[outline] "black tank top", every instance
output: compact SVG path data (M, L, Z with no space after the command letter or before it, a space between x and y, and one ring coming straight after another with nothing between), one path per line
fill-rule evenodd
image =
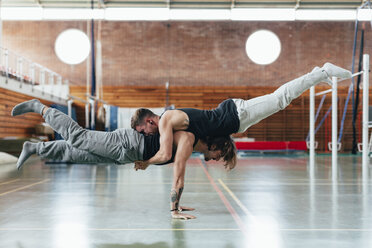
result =
M144 143L143 160L147 160L154 156L159 150L160 148L160 134L158 133L155 134L147 136L144 136ZM174 162L175 155L176 153L176 149L173 149L172 154L172 159L162 164L156 164L159 165L163 165L168 164ZM193 145L194 146L195 146L198 140L195 136L195 141Z
M236 106L233 100L229 99L222 102L216 109L210 110L201 110L197 109L187 108L177 109L184 112L188 115L189 119L189 127L185 130L192 133L199 138L203 138L209 136L219 136L230 135L237 132L239 128L240 123Z
M146 160L147 160L154 156L160 148L160 143L159 138L160 140L160 134L158 133L155 134L146 136L144 134L144 144L143 159Z

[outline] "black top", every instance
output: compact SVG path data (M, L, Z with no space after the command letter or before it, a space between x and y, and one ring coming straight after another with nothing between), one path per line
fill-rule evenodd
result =
M147 160L154 156L159 150L160 148L160 134L158 133L155 134L147 136L144 136L144 143L143 160ZM173 149L172 154L172 158L168 161L164 163L157 165L163 165L168 164L174 162L175 155L176 153L176 149ZM198 140L196 137L193 146L195 146Z
M159 150L160 148L160 143L159 138L160 140L160 134L158 133L155 134L146 136L144 134L144 147L143 156L143 160L147 160L154 156Z
M221 136L230 135L237 132L239 128L240 123L236 106L233 100L229 99L222 102L216 109L210 110L202 110L189 108L185 108L179 109L187 114L189 118L189 127L185 130L191 132L198 138L204 138L208 136Z

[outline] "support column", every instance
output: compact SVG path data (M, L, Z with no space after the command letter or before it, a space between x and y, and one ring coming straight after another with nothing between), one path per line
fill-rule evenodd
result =
M337 127L338 129L337 120L337 110L338 112L337 103L337 77L332 77L332 180L336 181L337 179L337 165L338 167L337 160L338 145L337 134Z
M309 157L310 171L310 175L313 175L315 163L315 88L313 85L310 89L310 102L309 121L310 121L309 126L310 131L309 144Z
M369 150L369 144L368 139L369 129L368 125L369 119L369 56L368 54L364 54L363 59L363 111L362 130L362 145L363 149L362 154L362 168L363 178L364 180L368 180Z

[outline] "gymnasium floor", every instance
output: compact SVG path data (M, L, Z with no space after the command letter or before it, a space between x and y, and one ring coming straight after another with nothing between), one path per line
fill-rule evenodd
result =
M132 165L83 165L45 164L36 157L32 157L20 172L16 171L14 164L0 166L0 247L13 248L49 247L84 248L88 247L107 248L127 248L148 247L161 248L212 247L216 248L251 247L269 248L290 247L372 247L372 198L371 179L367 183L361 180L361 156L339 156L339 180L334 184L331 179L331 156L317 156L314 175L309 174L307 155L287 156L270 156L251 156L240 158L237 167L229 173L224 172L221 164L210 162L206 164L197 157L190 158L187 168L185 188L180 205L195 207L196 211L189 213L196 215L198 219L185 221L171 219L169 209L169 196L172 179L172 167L168 166L158 167L152 166L146 171L135 172Z

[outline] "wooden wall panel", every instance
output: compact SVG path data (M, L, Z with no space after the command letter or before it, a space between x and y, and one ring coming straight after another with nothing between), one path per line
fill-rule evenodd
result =
M19 138L24 137L31 137L35 132L35 125L44 121L41 116L37 114L32 113L15 117L11 117L11 111L14 106L19 103L28 100L32 99L33 97L21 94L11 91L0 88L0 138L4 138L15 137ZM50 102L42 101L44 104L48 105L52 104Z
M308 133L309 96L306 92L284 110L273 115L248 129L245 133L237 136L246 136L254 138L259 141L288 141L305 140ZM198 87L174 86L169 88L169 103L174 104L176 108L189 107L203 109L211 109L217 107L219 103L228 98L239 98L248 99L270 93L274 91L277 87L249 87L245 86L237 87L212 87L200 86ZM31 99L32 97L24 95L3 89L0 89L0 138L13 137L31 137L35 132L34 126L44 120L38 114L31 114L15 117L10 116L11 109L18 103ZM166 91L164 87L154 86L128 86L124 87L106 86L104 88L103 99L112 105L123 107L165 107L166 103ZM319 143L319 147L318 151L326 151L327 144L331 139L331 115L329 115L324 124L319 130L315 138ZM351 102L350 102L345 120L342 151L350 151L352 148L352 119ZM341 87L339 90L339 103L338 107L339 123L342 117L343 111L348 91L348 87ZM83 103L75 102L78 121L80 125L84 126L85 120L84 107ZM85 99L85 87L76 86L71 88L71 94ZM331 97L327 96L317 122L318 123L331 105ZM361 133L359 132L361 125L360 121L361 105L359 109L357 128L358 133L357 138L361 140ZM319 86L316 91L324 90L329 87ZM316 105L319 104L321 97L316 97ZM50 102L44 102L44 104L50 105Z
M308 134L309 120L309 96L307 92L294 101L286 109L275 114L248 129L243 136L251 137L261 141L288 141L305 140ZM217 107L219 103L228 98L239 98L248 99L270 93L274 91L277 87L250 87L244 86L236 87L211 87L201 86L197 87L177 86L171 86L169 89L169 103L174 104L176 108L189 107L203 109L209 109ZM123 107L164 107L166 104L166 91L164 87L154 86L128 86L122 87L106 86L104 89L103 99L113 105ZM352 149L351 104L350 100L347 114L345 120L344 133L342 141L344 145L342 146L343 151L349 151ZM318 151L325 151L326 143L331 139L330 116L328 122L319 129L316 138L319 143L319 147ZM339 120L341 120L344 106L348 91L348 87L341 87L339 90L339 104L338 108ZM331 96L328 95L319 116L318 123L331 105ZM84 99L85 87L73 87L71 93ZM83 104L78 104L79 107L78 112L79 121L83 126L84 120ZM319 86L316 91L320 91L330 88L326 86ZM321 97L316 97L316 109L320 101Z
M243 136L253 137L257 140L272 141L303 140L306 138L308 131L308 113L309 101L308 94L306 93L291 103L291 105L284 110L273 115L248 129ZM176 108L185 107L190 107L202 109L208 109L215 108L222 101L227 98L242 98L247 99L262 95L274 91L275 87L262 87L258 88L250 87L187 87L184 86L180 87L171 87L169 91L169 104L175 104ZM0 138L13 137L30 137L35 133L34 126L43 121L39 115L35 114L31 114L15 117L10 116L11 109L18 103L33 98L28 96L2 89L0 89ZM162 87L139 87L131 86L129 87L105 87L104 92L104 100L110 104L122 107L164 107L166 99L165 89ZM324 152L328 141L331 139L331 120L329 116L324 124L317 133L316 138L319 143L319 150ZM343 151L350 151L352 138L351 115L351 105L350 103L345 120L343 142ZM341 120L343 109L347 94L347 88L341 88L339 92L339 120ZM82 103L76 102L78 122L83 126L85 122L84 107ZM84 99L85 87L72 87L71 93ZM329 95L325 101L324 105L317 123L324 115L331 104L331 99ZM360 131L360 118L358 118L357 130ZM316 104L320 103L320 97L317 97ZM360 139L361 135L359 132L357 138ZM50 104L48 101L43 103Z

